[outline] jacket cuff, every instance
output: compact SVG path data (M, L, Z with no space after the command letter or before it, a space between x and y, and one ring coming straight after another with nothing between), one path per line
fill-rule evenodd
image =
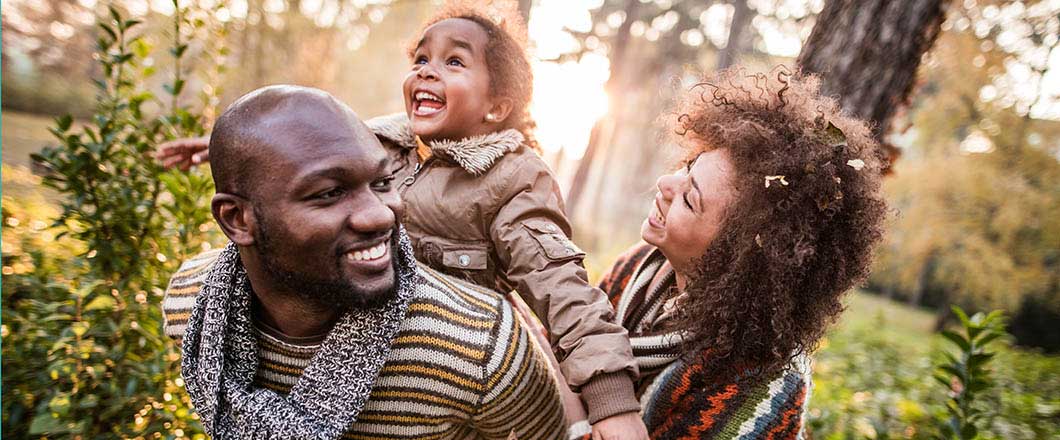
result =
M640 405L635 396L633 382L628 373L624 371L601 374L592 378L580 388L581 397L588 408L588 423L593 424L603 419L616 415L640 410Z

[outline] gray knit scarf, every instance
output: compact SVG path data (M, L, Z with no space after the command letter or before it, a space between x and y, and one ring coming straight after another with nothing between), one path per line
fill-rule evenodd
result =
M393 248L397 275L396 295L381 307L369 310L352 310L341 317L326 338L295 386L287 396L251 385L258 365L257 344L251 320L251 292L247 276L235 246L230 243L223 251L206 277L191 314L182 346L182 376L206 432L214 439L334 439L339 437L354 423L369 397L374 382L390 350L392 341L404 318L415 289L416 265L408 236L402 228Z

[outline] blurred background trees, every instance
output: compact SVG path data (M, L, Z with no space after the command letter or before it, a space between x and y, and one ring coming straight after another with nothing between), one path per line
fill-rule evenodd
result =
M517 6L528 16L535 89L533 108L546 158L563 184L578 243L589 252L589 271L595 275L637 239L659 175L670 169L671 142L659 125L673 96L704 72L737 65L753 74L782 63L821 73L825 88L853 112L874 121L881 139L901 152L884 187L895 212L867 289L852 296L850 309L817 356L810 420L815 438L925 438L931 433L918 428L943 413L945 403L931 377L940 341L927 335L953 324L949 303L972 311L1006 310L1013 335L994 363L998 388L983 396L997 411L979 433L986 438L1040 438L1055 434L1060 423L1060 150L1060 5L1054 0L582 0L520 0ZM173 347L158 338L157 291L181 258L219 240L201 206L210 198L207 174L166 173L136 159L164 138L208 131L218 111L238 96L267 83L293 83L320 87L338 96L365 118L404 110L399 88L408 67L404 49L440 0L181 0L14 0L3 2L3 260L4 432L28 435L38 415L37 435L61 429L86 435L121 436L149 428L170 437L191 437L197 432L173 376ZM138 116L123 108L126 131L105 142L90 139L109 124L99 104L114 97L97 45L111 19L108 5L134 21L128 51L135 85L123 91L127 105L137 100ZM97 205L60 185L42 186L59 175L110 181L113 204ZM117 349L149 358L129 358L155 369L138 376L107 355ZM59 155L42 154L35 169L29 155L57 145L84 157L57 162ZM136 286L119 287L106 273L133 272ZM100 405L114 403L117 411L102 418ZM109 379L120 376L125 381L104 392ZM77 418L90 413L97 417L79 427ZM122 154L99 155L104 146Z

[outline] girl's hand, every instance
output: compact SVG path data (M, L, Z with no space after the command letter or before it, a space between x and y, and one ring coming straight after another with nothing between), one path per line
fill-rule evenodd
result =
M203 136L204 137L178 139L161 144L155 154L155 158L163 167L167 169L179 166L181 170L186 171L192 167L209 161L209 136Z
M641 417L639 412L629 412L627 413L615 415L599 421L592 426L592 440L647 440L649 439L646 427Z

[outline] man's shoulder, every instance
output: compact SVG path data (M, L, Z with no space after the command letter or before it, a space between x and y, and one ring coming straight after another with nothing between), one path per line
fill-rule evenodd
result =
M448 311L470 316L474 316L493 319L511 306L502 295L493 290L440 272L431 268L425 264L417 262L417 271L420 282L413 303L420 303L425 302L438 303Z
M207 275L223 249L215 249L195 256L183 262L171 278L164 297L162 305L165 334L171 337L182 338L196 298Z

